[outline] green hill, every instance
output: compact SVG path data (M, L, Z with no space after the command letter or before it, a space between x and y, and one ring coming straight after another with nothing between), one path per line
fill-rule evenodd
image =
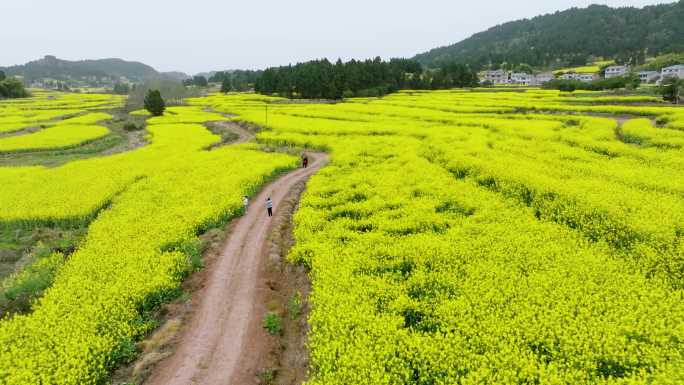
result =
M480 68L490 63L495 64L506 62L512 64L526 63L538 67L555 67L584 65L593 58L600 57L642 65L646 56L654 56L667 53L684 51L684 0L675 3L637 8L630 7L612 8L600 5L592 5L586 8L578 8L511 22L496 26L453 45L437 48L414 57L423 65L434 67L446 62L461 62Z
M24 77L28 81L47 78L58 79L71 79L87 77L104 78L118 78L122 76L134 81L141 81L159 77L160 73L150 66L142 63L125 61L121 59L103 59L93 60L71 61L59 59L53 56L46 56L42 59L32 61L22 65L12 66L0 69L4 70L8 75L19 75Z

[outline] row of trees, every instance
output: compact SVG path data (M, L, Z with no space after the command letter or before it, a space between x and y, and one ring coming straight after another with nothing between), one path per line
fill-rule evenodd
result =
M287 66L268 68L255 81L255 91L265 94L276 94L286 97L295 97L314 99L340 99L344 97L357 97L380 96L402 89L437 89L457 87L472 87L478 84L477 74L469 66L461 64L452 64L446 65L435 71L425 71L418 62L408 59L394 59L384 61L378 57L372 60L343 62L339 58L335 65L326 59L316 60Z
M262 71L238 70L232 71L219 71L215 73L207 79L205 76L200 75L196 75L189 79L183 80L183 85L188 87L193 86L202 88L209 86L209 83L221 83L221 92L242 91L249 91L253 86L257 79L262 73Z
M18 98L30 96L29 95L22 82L17 79L13 77L7 77L3 71L0 71L0 98Z
M113 88L113 93L119 95L128 95L131 91L132 86L126 83L116 83Z
M210 83L221 83L221 88L222 92L239 91L246 91L250 90L258 78L262 73L262 71L242 70L235 70L231 71L219 71L215 73L207 79L205 76L197 75L183 81L184 86L208 87Z
M670 102L674 104L678 104L684 102L684 79L680 79L675 77L668 77L663 80L660 88L660 92L664 100Z
M242 91L248 91L253 87L256 81L263 72L264 71L240 70L234 70L232 71L221 71L217 72L209 78L209 82L217 83L221 83L221 92Z
M413 85L412 89L447 89L452 88L475 87L479 86L479 79L477 73L466 64L452 63L443 65L436 71L428 71L422 74L421 78L421 82Z
M640 78L634 74L629 74L625 76L601 79L590 82L584 82L577 80L572 80L556 79L545 83L541 88L548 89L555 89L567 92L572 92L576 90L596 91L620 89L628 89L632 90L638 88L640 84Z
M209 86L207 78L201 75L196 75L191 78L183 80L183 85L188 86L205 87Z
M130 92L126 102L126 110L131 111L138 109L143 108L145 96L147 95L148 90L158 90L168 106L180 105L183 104L183 99L201 96L201 90L191 87L186 87L179 81L168 79L156 79L154 80L149 80L143 83L130 85Z

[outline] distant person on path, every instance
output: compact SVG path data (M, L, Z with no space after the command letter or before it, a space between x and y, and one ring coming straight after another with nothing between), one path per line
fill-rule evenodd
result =
M246 213L249 203L249 197L245 195L244 197L243 195L243 202L244 210Z
M271 218L273 214L272 211L273 207L273 203L270 197L269 196L266 200L266 206L269 218L270 216Z
M308 157L305 152L302 152L301 156L302 162L302 166L303 168L307 168L308 166Z

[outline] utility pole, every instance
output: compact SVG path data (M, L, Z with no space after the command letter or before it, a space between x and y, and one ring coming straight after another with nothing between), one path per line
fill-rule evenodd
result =
M266 103L265 106L265 122L266 120L265 125L267 128L268 124L268 103Z

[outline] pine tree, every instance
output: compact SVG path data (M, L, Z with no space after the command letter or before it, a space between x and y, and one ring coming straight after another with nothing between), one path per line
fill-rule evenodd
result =
M227 76L223 77L220 93L227 93L231 91L232 90L231 81L229 76Z
M160 90L148 90L147 94L144 100L144 108L148 111L154 116L159 116L163 115L165 108L165 104L163 99L159 91Z
M665 101L668 101L674 104L678 104L684 97L684 80L673 77L666 77L663 81L660 91Z

